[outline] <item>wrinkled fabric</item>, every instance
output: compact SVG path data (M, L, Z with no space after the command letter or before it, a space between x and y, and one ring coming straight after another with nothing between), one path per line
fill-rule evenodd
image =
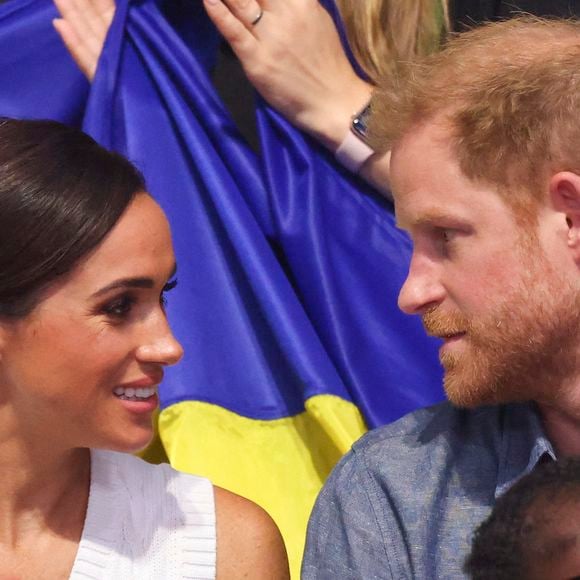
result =
M200 400L220 404L243 415L263 419L303 412L305 399L316 394L334 394L358 405L370 427L390 421L412 409L442 398L435 342L425 337L418 321L398 313L395 298L406 271L410 248L408 239L394 227L391 209L360 181L344 172L327 153L259 101L258 116L263 155L259 159L248 148L212 88L208 74L215 60L217 34L201 10L182 2L120 2L91 91L50 24L57 13L49 0L12 0L0 7L0 65L3 80L0 90L0 115L51 118L82 126L100 142L127 155L144 172L150 190L168 214L173 229L180 271L180 285L169 303L170 319L187 352L183 363L169 372L161 394L163 407L184 400Z

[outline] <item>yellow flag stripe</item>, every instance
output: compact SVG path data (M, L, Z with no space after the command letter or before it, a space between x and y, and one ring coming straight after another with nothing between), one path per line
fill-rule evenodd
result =
M298 579L308 518L319 490L336 462L367 429L358 408L351 403L333 395L317 395L306 401L304 412L294 416L269 421L249 419L219 406L203 402L189 401L172 405L161 412L159 419L159 433L171 465L179 470L208 477L215 484L252 500L264 508L274 519L282 532L289 555L292 577Z

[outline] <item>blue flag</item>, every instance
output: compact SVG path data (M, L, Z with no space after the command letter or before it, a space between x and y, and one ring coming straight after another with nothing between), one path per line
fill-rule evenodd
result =
M331 154L294 128L258 98L256 107L262 155L258 156L247 146L209 81L219 38L201 10L176 3L159 6L155 1L119 2L92 88L81 76L50 25L56 12L49 0L13 0L0 6L0 114L13 117L51 118L82 126L101 143L126 155L144 172L148 188L167 213L172 228L178 266L179 287L169 296L168 313L173 329L186 350L184 361L168 370L161 389L160 438L174 467L210 477L213 482L256 501L271 513L283 532L295 577L298 573L308 515L321 485L337 460L366 429L389 422L409 411L443 398L436 343L426 337L418 320L398 312L396 298L409 264L410 242L394 225L392 207L371 189L337 165Z

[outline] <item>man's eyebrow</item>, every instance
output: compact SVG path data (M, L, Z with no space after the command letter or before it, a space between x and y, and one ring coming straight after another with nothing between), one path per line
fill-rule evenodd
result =
M397 216L397 227L403 229L407 230L411 227L440 226L446 226L451 227L464 225L465 221L456 215L453 215L443 210L437 209L432 209L421 213L418 217L407 220L399 220Z
M155 282L152 278L146 277L135 277L133 278L127 278L116 280L95 292L91 297L94 298L101 296L113 290L122 289L131 289L135 288L144 289L154 288ZM177 267L175 264L168 279L172 278L176 275Z

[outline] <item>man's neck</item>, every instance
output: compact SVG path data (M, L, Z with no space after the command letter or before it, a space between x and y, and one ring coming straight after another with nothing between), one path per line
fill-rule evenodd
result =
M562 409L540 403L539 407L542 420L545 431L555 450L558 457L580 456L580 407L571 405L569 409L562 410Z

